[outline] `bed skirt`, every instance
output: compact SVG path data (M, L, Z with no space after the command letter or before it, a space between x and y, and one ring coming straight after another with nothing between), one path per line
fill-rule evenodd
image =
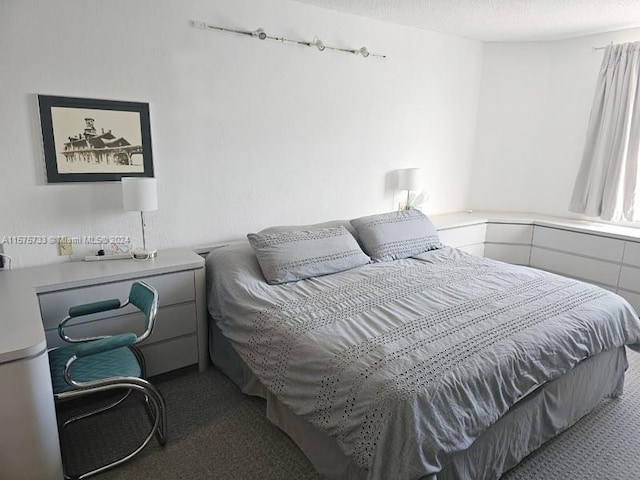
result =
M543 385L521 400L500 419L483 433L468 449L453 456L452 460L438 473L425 476L422 480L496 479L545 442L571 426L588 413L606 396L614 397L622 395L627 360L625 346L584 360L573 369L561 377ZM246 394L265 398L267 402L267 418L293 440L321 474L332 479L362 480L367 478L367 472L358 467L340 449L335 440L292 412L264 387L242 360L215 324L210 318L210 355L213 363L235 383Z

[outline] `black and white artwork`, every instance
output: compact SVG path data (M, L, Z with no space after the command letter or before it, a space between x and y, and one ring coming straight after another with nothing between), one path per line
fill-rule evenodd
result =
M48 183L67 182L117 181L124 176L153 176L153 168L148 104L144 103L115 101L38 95Z

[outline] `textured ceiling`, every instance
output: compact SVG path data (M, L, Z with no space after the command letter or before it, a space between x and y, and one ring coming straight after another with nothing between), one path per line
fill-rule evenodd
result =
M303 3L310 4L334 10L373 18L394 23L486 41L539 41L556 40L636 27L640 27L640 0L295 0Z

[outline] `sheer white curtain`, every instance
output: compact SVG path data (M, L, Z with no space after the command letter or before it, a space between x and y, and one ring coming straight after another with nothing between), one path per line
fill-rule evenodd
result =
M581 163L569 208L570 211L613 221L640 221L640 183L638 166L640 146L640 42L612 45L606 48L599 75Z

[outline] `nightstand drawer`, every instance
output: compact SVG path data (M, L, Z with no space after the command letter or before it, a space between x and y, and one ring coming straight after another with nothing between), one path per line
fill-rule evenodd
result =
M114 298L125 300L128 296L131 285L135 280L128 281L117 282L40 294L39 299L42 317L45 330L55 328L66 315L69 307ZM193 301L195 297L194 276L193 271L184 271L169 274L139 278L157 289L159 297L159 305L163 306ZM138 311L133 305L120 310L104 312L84 317L79 321L84 322L121 315L127 315Z
M139 345L144 345L177 337L190 334L195 334L197 330L196 319L195 302L164 307L159 309L152 335ZM65 329L69 336L76 338L104 335L113 335L128 332L140 334L144 331L144 315L140 312L117 316L71 326ZM48 348L67 345L59 336L56 328L45 331Z

